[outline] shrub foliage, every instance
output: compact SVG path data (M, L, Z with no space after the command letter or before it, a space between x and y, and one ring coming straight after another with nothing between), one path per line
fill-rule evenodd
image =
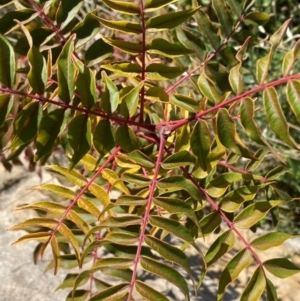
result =
M300 150L285 114L292 112L292 120L300 121L300 73L295 64L300 54L300 42L294 37L298 28L292 19L275 21L274 15L259 11L262 1L226 0L199 1L171 0L122 1L110 0L94 1L72 0L2 0L0 24L0 143L2 164L9 170L25 150L32 171L36 163L47 164L47 169L58 177L59 182L32 187L47 194L48 199L21 206L19 210L34 209L39 215L16 225L11 229L28 231L16 243L34 240L39 242L34 254L36 260L50 247L54 258L49 266L56 274L60 267L83 267L82 273L68 274L60 288L71 288L69 300L140 300L169 300L166 296L139 278L142 270L166 280L179 288L186 301L190 299L191 291L187 279L191 279L197 291L211 266L234 247L238 239L245 246L231 257L221 274L216 300L221 300L227 288L247 266L255 262L257 266L239 300L258 300L265 291L269 301L277 300L276 291L266 272L280 278L285 278L299 272L299 268L286 258L275 258L262 262L258 252L281 244L294 236L274 230L247 242L240 229L254 229L266 217L270 217L275 228L281 216L281 211L294 206L294 199L276 185L276 179L288 171L286 154L291 149ZM203 262L200 276L196 278L185 253L187 248L195 248ZM204 255L196 242L212 234L219 233ZM267 25L271 17L277 27ZM119 280L110 284L108 276ZM272 167L264 162L274 162ZM99 256L105 251L109 256Z

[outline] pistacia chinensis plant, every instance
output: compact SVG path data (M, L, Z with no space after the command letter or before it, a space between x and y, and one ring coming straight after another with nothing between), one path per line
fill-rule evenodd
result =
M11 230L24 230L28 232L17 240L17 244L33 240L39 242L33 254L37 261L48 247L52 251L53 259L49 266L56 274L61 267L81 267L81 272L68 274L61 287L71 289L67 300L134 300L167 301L169 297L147 281L147 276L161 278L178 288L182 295L176 300L190 300L194 298L211 266L228 252L229 259L220 275L216 300L222 300L228 286L251 264L256 267L239 300L259 300L263 293L269 301L277 300L276 288L268 278L268 273L280 278L285 278L299 272L299 268L286 258L273 258L263 261L257 252L280 245L294 235L275 230L284 210L296 208L296 199L278 187L275 181L288 170L287 157L299 151L300 91L300 69L296 62L300 55L299 28L296 21L298 1L188 0L93 1L73 0L1 0L0 39L0 88L1 160L8 170L25 151L32 170L38 162L56 176L59 182L42 184L32 189L44 192L48 198L17 208L21 210L35 210L38 216L15 225ZM248 241L243 229L255 230L263 221L271 221L272 230ZM193 248L203 263L198 274L193 272L186 253ZM198 242L215 233L217 237L206 251L200 249ZM237 240L244 245L238 251L235 247Z

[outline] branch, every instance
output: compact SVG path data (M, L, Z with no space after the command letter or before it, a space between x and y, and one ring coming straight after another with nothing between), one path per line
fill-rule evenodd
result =
M127 301L131 301L133 290L135 284L137 272L137 268L140 260L142 247L143 242L148 222L150 216L150 212L152 204L157 181L160 167L163 156L165 146L167 138L169 133L166 128L162 128L160 132L160 144L153 177L149 188L150 190L146 208L142 223L141 228L138 244L138 248L136 254L134 262L132 278L131 279L130 287L128 296Z

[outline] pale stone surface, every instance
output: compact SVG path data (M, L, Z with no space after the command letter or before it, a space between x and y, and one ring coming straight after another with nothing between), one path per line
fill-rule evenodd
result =
M33 251L37 243L33 242L12 246L10 245L19 238L24 233L19 231L6 231L11 227L17 223L31 216L28 211L11 212L15 207L23 203L28 203L37 200L41 198L41 194L27 190L29 187L40 184L40 179L36 173L29 173L21 166L14 167L12 173L6 172L1 165L0 170L0 265L0 301L64 301L67 294L66 290L54 292L55 288L60 284L64 277L63 275L54 276L51 271L44 273L44 270L47 265L47 261L34 265L32 258ZM43 181L49 180L50 176L45 174Z
M55 288L60 284L66 274L65 270L60 270L58 276L53 276L52 271L43 273L50 257L46 254L44 262L34 265L32 258L35 242L12 246L11 243L15 241L23 234L19 231L7 231L7 229L19 222L34 216L28 211L11 212L15 207L21 204L36 201L44 198L39 192L26 190L32 186L41 184L41 180L36 173L28 173L24 167L16 166L10 174L0 166L0 277L0 301L64 301L69 290L60 290L55 292ZM232 254L227 254L210 269L200 290L197 297L192 296L190 301L216 301L217 281L220 275L220 270L226 265ZM296 275L287 279L278 279L269 275L278 290L279 301L298 301L300 296L297 292L300 288L300 276ZM282 247L273 249L260 255L262 260L274 257L288 256L295 263L300 264L300 259L298 255L300 251L300 239L295 239L285 243ZM178 288L161 279L157 279L145 272L142 277L146 283L167 295L171 301L185 301L184 297ZM255 267L254 265L246 269L242 276L228 288L223 301L237 301ZM193 248L189 248L187 252L191 263L194 276L199 277L201 270L201 259ZM215 238L209 236L204 243L199 238L198 243L204 253L207 248ZM43 172L43 183L53 180L50 175ZM235 250L231 253L233 254L242 248L242 244L238 243ZM253 237L253 233L246 233L249 240ZM192 282L188 282L192 292Z

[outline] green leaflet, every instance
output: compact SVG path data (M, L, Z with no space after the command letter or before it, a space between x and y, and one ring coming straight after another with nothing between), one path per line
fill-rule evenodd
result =
M13 48L5 37L0 34L0 81L4 86L9 87L9 88L13 86L15 79L15 57ZM1 21L0 19L0 23L1 25Z
M227 0L226 3L237 16L240 16L242 12L243 6L243 1L239 0Z
M193 209L192 209L190 205L183 201L179 199L164 197L157 197L153 199L153 203L157 206L162 208L166 210L167 212L172 213L177 213L185 215L191 219L197 226L198 222L198 221Z
M121 191L127 195L130 195L130 193L127 187L119 177L116 172L106 168L107 169L103 169L102 173L102 177L108 181L112 186L112 187L116 188Z
M254 22L259 25L263 25L269 21L271 16L266 13L257 11L253 11L253 12L248 13L245 18L245 20L250 20Z
M15 148L24 145L33 140L36 135L38 131L38 127L41 119L42 112L42 108L39 102L31 102L27 104L17 116L14 121L13 128L14 126L14 133L15 135L11 144L9 148Z
M263 84L265 80L268 73L268 70L275 51L277 49L281 42L289 24L291 20L292 19L288 19L270 38L270 42L271 46L270 52L264 57L259 59L256 64L256 77L259 84Z
M228 10L224 0L213 0L212 3L214 9L221 25L221 28L225 36L227 36L231 33L233 26L233 24L231 16Z
M153 53L162 55L166 57L170 57L170 58L188 55L194 53L194 51L183 46L184 45L171 43L164 39L155 39L150 42L150 43L146 45L147 52L149 53Z
M191 154L187 151L183 150L184 151L180 151L166 158L161 165L164 169L172 169L177 168L181 166L188 166L192 165L192 166L196 164L196 157Z
M139 217L127 216L116 217L112 217L110 216L102 221L101 223L101 227L113 228L114 227L125 227L133 225L140 225L142 221L143 220Z
M72 291L69 293L66 299L66 301L85 301L86 299L89 295L89 291L87 290L79 289L81 290L76 290L74 293L74 295L72 295Z
M262 135L255 122L253 119L254 117L254 102L251 98L247 97L241 103L240 111L241 121L247 135L254 141L260 144L265 145L264 141L262 139Z
M82 114L73 118L69 124L68 129L68 140L73 150L73 154L71 160L69 168L71 170L82 158L90 149L91 145L91 125L90 118L84 114Z
M149 168L154 168L155 165L152 159L140 151L138 150L134 150L136 151L131 152L128 157L132 160L138 164L139 164L144 167Z
M117 1L103 0L103 1L107 6L116 11L128 14L136 15L140 13L140 9L137 4L136 4L129 2Z
M286 278L300 272L300 268L299 267L295 265L286 258L274 258L264 262L263 265L270 273L279 278Z
M184 95L178 94L173 94L173 97L171 97L170 102L171 103L189 112L195 113L199 112L199 102L198 102L193 98Z
M207 169L207 157L210 151L210 149L212 142L211 134L209 128L205 120L200 120L195 124L191 137L191 148L195 156L197 157L200 166L205 172Z
M207 267L203 267L201 273L198 284L197 288L199 289L208 270L209 266L213 265L216 262L225 254L231 250L234 246L235 242L235 236L232 232L232 231L228 230L218 237L211 245L207 251L205 257L205 261L207 265Z
M36 12L35 10L31 9L19 9L21 10L16 10L7 12L0 20L0 34L4 34L13 28L17 26L17 23L14 21L16 20L20 21L20 22L28 20L32 18L32 17Z
M138 34L142 33L142 28L140 24L136 22L131 22L123 20L121 21L109 21L98 17L94 15L95 18L100 21L101 24L108 28L118 31L128 34Z
M28 74L28 79L30 84L33 89L33 93L42 94L44 93L47 79L46 62L45 58L43 56L39 51L33 44L28 53L28 58L30 66L30 70Z
M45 242L50 239L51 233L49 232L39 232L37 233L32 233L24 235L21 237L16 241L12 243L12 245L16 245L22 243L34 240L37 241Z
M136 281L135 285L136 289L139 293L141 295L145 298L150 301L169 301L169 299L167 298L162 294L158 292L154 289L143 282L139 281Z
M198 189L194 184L194 183L187 179L182 176L170 176L172 177L165 178L158 182L157 183L157 187L167 192L170 191L184 190L190 194L192 198L200 202L201 204L202 200L202 196Z
M73 96L75 88L75 66L72 61L72 57L74 49L74 36L71 36L67 42L64 46L57 60L57 65L58 69L57 73L58 79L58 95L63 102L69 103Z
M102 75L102 80L105 84L105 91L102 96L102 100L101 104L104 110L108 113L112 113L117 109L119 101L119 94L118 89L116 86L106 74L103 70Z
M239 188L229 192L223 197L220 203L221 208L223 211L230 212L234 212L239 209L242 204L247 201L250 201L254 199L258 190L261 187L257 186L243 186Z
M199 36L195 33L190 31L186 29L184 29L179 26L177 27L176 28L176 34L179 41L188 49L193 49L195 53L195 54L201 61L204 60L205 56L205 52L206 48L204 43Z
M75 198L76 195L75 192L70 189L64 187L59 185L53 184L44 184L30 188L33 190L42 190L49 191L55 194L64 198L71 199Z
M102 206L108 206L110 204L110 200L107 192L106 192L104 188L103 188L97 184L96 183L92 183L88 188L91 193L104 205ZM110 213L111 215L111 212Z
M238 51L235 57L240 62L230 70L229 79L230 84L235 94L241 94L244 90L244 85L242 76L240 72L240 69L245 56L250 38L249 36L245 41L241 48Z
M46 166L46 169L51 171L56 172L64 176L69 179L72 183L80 187L83 186L85 186L87 182L86 178L77 171L73 170L72 171L68 171L68 169L58 165L48 165L50 166Z
M251 242L251 246L256 249L259 250L266 250L273 247L279 246L284 243L287 239L293 238L294 236L290 234L277 232L272 232L274 233L268 233L261 236L255 239Z
M213 103L218 103L222 100L222 96L219 91L215 84L208 78L204 72L201 72L197 82L200 90L201 90L202 94L206 97Z
M229 78L230 84L235 94L240 94L243 92L243 88L244 88L242 76L241 77L240 71L241 63L239 63L231 69L230 70Z
M118 269L107 267L108 268L103 268L102 271L103 274L114 277L121 279L127 282L130 282L132 275L132 270L128 269Z
M16 210L37 209L43 209L53 213L60 214L62 214L66 209L66 207L60 204L59 204L52 202L46 202L42 201L40 202L36 202L32 204L21 206L22 207L17 207Z
M282 72L284 76L287 76L290 72L294 65L295 61L299 58L300 54L300 40L298 40L295 44L293 48L289 51L288 51L284 57L282 64Z
M227 286L238 277L241 272L242 271L248 266L250 265L252 261L252 257L247 249L243 249L234 256L229 262L221 274L220 278L218 291L217 298L218 301L222 300L223 297ZM253 299L248 299L251 300Z
M115 138L118 145L127 152L130 152L135 150L140 147L138 146L138 141L135 135L133 130L130 127L126 126L119 126L116 132L116 136Z
M200 32L201 32L210 43L213 48L216 49L220 46L220 37L216 34L217 30L214 27L212 23L207 14L206 14L201 10L199 10L194 16L198 25L198 28Z
M207 193L211 196L214 197L219 197L223 195L226 191L229 185L233 183L238 182L249 180L258 179L258 180L262 177L249 174L243 174L235 172L226 172L221 175L215 178L209 182L206 188Z
M150 224L154 226L158 227L172 234L185 241L186 242L191 243L193 242L193 238L187 228L179 223L178 221L167 218L156 216L151 216L149 219Z
M184 67L172 67L161 64L154 63L152 64L151 64L146 67L147 77L152 80L163 80L172 79L177 77L181 75L188 69Z
M91 298L90 297L89 301L111 301L120 300L120 298L125 296L128 292L128 284L126 283L121 283L123 284L118 284L107 289L95 295Z
M145 99L148 99L153 101L168 102L169 100L169 95L165 92L163 88L159 87L150 87L147 91L145 95Z
M267 294L267 301L278 301L277 294L276 290L272 282L268 279L267 280L266 286Z
M188 150L190 150L190 136L189 125L186 125L182 127L181 130L177 136L175 142L175 151ZM196 155L195 153L194 155Z
M212 212L208 214L199 222L199 224L201 231L201 232L204 237L209 235L213 232L214 232L217 227L219 227L222 221L222 219L219 213L215 212Z
M78 69L78 74L76 80L76 85L80 98L82 104L85 108L89 109L93 107L95 103L97 98L96 85L95 73L90 69L84 66L82 71Z
M64 122L66 118L66 113L65 109L60 108L46 114L46 115L42 117L38 131L37 137L35 143L36 148L37 150L35 156L35 161L37 161L43 157L51 153L55 145L55 142L60 132L64 126Z
M273 50L277 49L281 42L290 22L291 22L291 19L289 19L285 21L276 32L271 35L270 40L271 45Z
M236 131L236 126L234 122L231 118L227 110L225 109L221 109L218 114L217 117L217 124L218 136L222 144L236 154L240 156L242 156L246 158L255 159L247 147L242 141L238 135Z
M142 53L142 47L140 44L131 42L114 39L110 38L106 38L102 37L103 41L108 44L121 50L125 52L133 55L137 55L141 53Z
M116 243L122 245L133 245L137 243L138 241L138 235L126 233L110 232L105 236L105 240L112 241L110 242Z
M92 14L96 11L87 14L84 19L76 25L73 29L71 33L76 35L77 42L76 43L76 47L81 47L79 46L83 45L94 37L99 30L100 25L98 20L94 19Z
M257 82L261 85L263 84L268 74L269 66L270 66L273 55L274 54L272 50L267 54L267 55L257 60L256 65L256 76Z
M254 161L254 160L248 162L246 166L246 170L252 172L260 166L258 165L260 165L267 154L268 152L268 150L264 148L259 148L254 155L257 160Z
M83 3L83 0L75 0L71 1L67 0L61 0L56 14L56 20L58 25L62 28L72 21L72 20L76 15L80 9Z
M299 104L300 98L300 81L298 80L293 80L288 82L286 92L286 97L290 106L296 117L298 121L299 123L300 121L300 108Z
M77 288L78 287L83 283L86 282L86 278L90 278L89 276L94 273L105 268L114 267L118 268L122 268L122 265L127 266L128 266L128 264L132 265L131 260L129 260L125 258L108 258L104 259L98 260L92 269L81 272L76 279L75 282L73 289L73 294ZM103 296L103 298L107 296L109 297L110 294ZM119 285L118 290L121 288ZM109 293L113 293L112 291ZM116 299L111 299L114 300Z
M145 187L149 186L150 183L150 179L147 177L141 175L128 173L123 173L121 179L126 182L136 185L140 187Z
M230 251L234 246L236 241L235 235L231 232L233 231L228 230L218 237L210 247L207 251L205 258L207 265L208 266L212 265L226 253Z
M79 264L80 262L80 256L81 256L79 248L79 244L78 240L69 228L63 223L61 223L58 229L58 230L67 240L73 247L75 252L76 257L78 261ZM79 266L80 268L80 263Z
M177 0L146 0L144 7L146 11L153 11L161 8L165 6L173 3L179 1Z
M9 94L4 94L0 95L0 124L3 124L13 105L14 96L13 96Z
M120 196L116 201L114 204L120 206L143 206L147 204L147 200L142 198L143 197L136 196L132 196L129 195L125 196Z
M100 62L106 58L112 55L113 51L113 47L104 42L103 39L98 39L89 47L85 53L85 57L84 55L85 60L88 64L87 66L89 67L94 65Z
M274 180L276 179L285 173L289 171L289 170L286 166L280 165L277 166L267 173L266 178L267 180L268 178L268 181Z
M113 128L108 120L104 119L100 120L95 128L93 135L93 144L95 148L98 153L104 155L111 151L115 145L114 138L115 133L114 132L114 128Z
M60 265L60 260L61 262L60 255L60 251L58 245L57 240L55 236L54 235L51 239L51 244L52 252L54 259L53 257L54 265L54 275L56 275L59 267Z
M98 219L101 213L97 206L93 203L87 199L86 199L82 197L77 201L78 208L79 207L90 213L92 215Z
M134 77L138 76L141 72L142 70L140 66L141 65L130 63L117 63L113 64L108 64L100 66L102 67L102 68L113 72L117 75L123 76L126 77Z
M177 12L173 12L148 19L146 23L146 29L151 32L152 31L156 32L155 31L171 29L181 24L191 17L192 16L198 11L200 7L196 7L196 8Z
M261 132L258 128L254 120L254 102L251 98L247 97L241 102L240 115L241 122L243 126L248 137L252 139L254 141L260 144L267 146L268 148L274 156L275 157L279 160L285 164L285 161L281 157L273 148L264 137Z
M137 112L137 109L139 101L139 96L140 92L144 85L144 83L142 80L139 84L134 87L129 87L131 88L130 91L123 96L122 95L121 109L122 115L126 117L130 117L134 116Z
M268 123L273 132L283 141L293 148L300 149L296 143L290 135L289 132L289 128L281 107L276 90L272 87L270 87L263 91L263 95L264 109L267 117Z
M181 267L187 272L191 279L193 279L192 272L188 259L184 252L177 248L170 245L169 244L154 237L148 235L146 236L145 236L144 240L149 247L160 254L165 259L171 262L171 263L175 263Z
M253 301L257 301L261 298L260 297L265 289L266 285L266 279L263 270L259 267L252 276L245 289L242 295L240 300L242 301L246 301L250 300Z
M33 219L29 219L16 225L9 229L12 230L16 230L23 229L29 227L38 226L47 228L51 229L55 227L57 225L57 221L53 219L47 218L31 218Z
M283 201L276 201L278 200L272 201L273 200L269 201L257 202L255 203L250 205L244 209L234 218L234 222L237 227L240 228L249 228L254 225L263 218L265 217L269 210L280 205Z
M23 24L18 22L27 39L30 48L27 54L30 69L27 75L28 79L29 82L33 90L34 95L35 94L43 94L45 90L47 79L46 61L44 57L40 52L38 48L33 43L33 41L30 33L27 29Z
M178 272L172 268L164 264L158 262L154 260L147 257L142 256L140 260L140 265L141 263L142 268L163 278L172 283L180 289L185 296L185 300L189 301L190 300L189 296L189 292L187 284L183 276Z

